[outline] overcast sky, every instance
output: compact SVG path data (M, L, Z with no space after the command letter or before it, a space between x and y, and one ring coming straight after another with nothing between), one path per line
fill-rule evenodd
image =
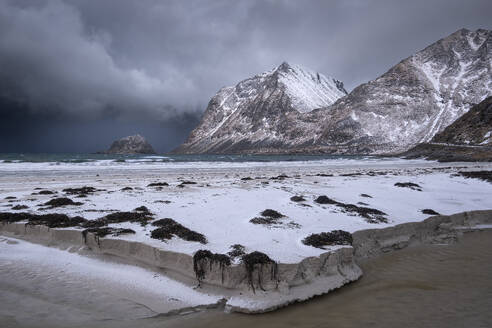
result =
M344 81L347 91L380 75L404 58L463 27L474 30L478 28L492 29L492 0L409 0L267 1L199 0L195 1L135 0L0 0L0 152L89 152L106 148L113 139L138 132L147 137L158 151L168 151L182 141L198 121L209 100L218 89L279 65L283 61L298 64Z

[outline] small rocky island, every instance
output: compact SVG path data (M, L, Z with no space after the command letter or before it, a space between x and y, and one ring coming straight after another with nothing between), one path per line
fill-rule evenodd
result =
M138 135L128 136L120 139L113 142L110 148L104 153L109 154L157 154L153 148L147 140L141 135L137 134Z

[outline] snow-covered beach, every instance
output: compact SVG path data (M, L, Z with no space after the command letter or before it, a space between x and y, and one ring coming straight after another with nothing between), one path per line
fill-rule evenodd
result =
M490 170L492 165L488 163L462 163L444 164L422 160L380 159L376 158L275 162L156 162L151 156L148 160L122 163L113 161L81 163L0 163L0 212L41 214L60 213L89 220L100 220L111 213L126 212L135 213L135 209L144 206L149 212L149 225L136 221L108 222L107 227L131 230L135 233L104 236L104 239L115 239L141 243L159 250L192 256L202 249L218 254L226 254L234 249L233 245L239 245L242 253L262 252L276 263L296 265L311 257L319 257L342 248L352 248L348 245L335 245L319 248L302 242L310 235L339 230L351 233L364 230L385 228L408 222L418 222L438 213L446 216L464 211L491 210L492 183L464 176L459 172ZM205 287L192 291L197 282L170 274L191 291L185 295L204 294L191 301L180 301L183 307L212 304L225 297L233 304L245 305L244 301L229 291L219 291ZM186 228L203 236L205 240L201 242L173 236L159 239L151 238L152 231L159 228L152 223L168 218ZM58 198L68 198L77 204L55 207L43 204ZM163 290L167 298L181 299L175 292L182 287ZM93 187L87 192L67 191L67 188ZM241 256L231 256L231 266L240 265ZM271 217L261 212L272 209L281 216ZM119 268L114 268L115 276L107 275L100 279L117 279ZM351 279L340 281L336 287L357 278L357 273ZM63 229L83 231L78 226ZM77 252L86 252L85 247L78 247ZM131 265L140 264L132 258ZM136 274L130 279L139 279ZM108 264L101 262L101 268ZM94 264L88 268L98 267Z

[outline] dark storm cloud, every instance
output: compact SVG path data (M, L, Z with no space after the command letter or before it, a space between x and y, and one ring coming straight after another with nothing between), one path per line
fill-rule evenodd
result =
M221 87L274 67L284 60L305 66L342 80L349 89L381 74L402 59L460 28L492 28L490 0L435 0L395 1L386 0L300 1L241 1L219 0L215 1L101 0L95 1L73 0L0 0L0 100L13 105L0 106L0 115L6 118L6 113L22 106L25 116L32 119L45 115L91 121L115 118L145 124L180 119L184 113L191 113L192 117L203 110L211 96Z

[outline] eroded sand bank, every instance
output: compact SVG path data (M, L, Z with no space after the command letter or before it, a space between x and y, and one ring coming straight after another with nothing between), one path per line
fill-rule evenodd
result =
M332 327L359 327L373 325L379 327L415 327L416 322L421 327L488 327L492 325L492 315L489 310L492 306L492 291L490 283L492 272L492 229L463 234L455 244L427 244L403 249L396 252L391 252L360 262L365 275L359 280L327 295L258 316L245 315L236 313L224 313L222 309L211 309L187 315L172 316L154 315L146 308L132 302L131 298L120 299L113 286L104 285L97 289L87 288L86 280L77 284L78 279L58 272L51 278L38 273L34 275L30 264L25 271L19 264L13 275L11 270L17 266L12 264L9 270L3 270L5 266L0 266L0 302L4 305L0 309L0 319L3 327L14 328L100 327L109 328L139 327L143 328L166 327L311 327L315 326ZM39 256L39 245L32 255ZM27 263L30 257L24 255Z

